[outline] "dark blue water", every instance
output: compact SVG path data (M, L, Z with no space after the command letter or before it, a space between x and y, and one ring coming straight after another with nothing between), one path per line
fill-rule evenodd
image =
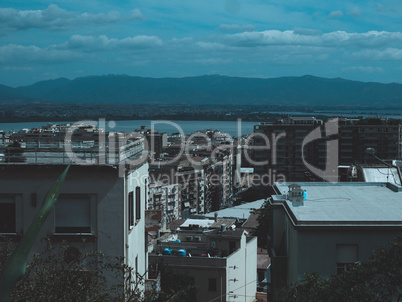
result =
M232 136L238 136L253 133L253 126L261 121L249 122L240 122L240 135L238 130L239 126L238 122L234 121L165 121L143 120L125 120L123 121L107 121L103 124L98 122L97 127L104 128L108 131L123 132L132 132L144 125L150 128L152 123L154 123L154 128L160 132L167 132L169 135L177 132L186 134L190 134L200 130L214 129L226 133ZM327 111L303 112L270 112L276 114L289 114L295 116L315 116L319 115L334 116L355 117L359 116L366 117L385 117L398 119L402 119L402 110L376 109L378 110L359 109L361 110L339 110L331 112ZM50 122L23 122L21 123L0 123L0 130L8 131L18 131L24 128L32 128L44 126ZM69 122L54 122L56 124L67 123Z

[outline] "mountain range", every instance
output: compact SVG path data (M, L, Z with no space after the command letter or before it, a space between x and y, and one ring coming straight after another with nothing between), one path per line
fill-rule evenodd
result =
M79 104L185 104L197 105L207 104L233 105L267 105L300 106L361 107L393 107L402 105L402 84L394 83L386 84L371 82L363 82L347 80L340 78L331 79L312 76L269 78L270 79L256 78L232 77L217 75L211 75L177 78L152 78L122 75L105 75L81 77L71 80L63 78L38 82L28 86L14 87L0 85L0 103L34 103Z

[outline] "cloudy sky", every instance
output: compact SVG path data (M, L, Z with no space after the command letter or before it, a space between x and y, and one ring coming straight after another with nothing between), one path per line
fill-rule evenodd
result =
M219 74L231 76L258 77L300 76L307 74L331 78L340 77L354 80L402 83L402 4L400 0L373 1L309 0L266 1L250 0L205 0L199 1L177 0L154 0L98 1L92 0L44 1L2 0L0 6L0 84L15 86L32 84L37 81L65 77L70 79L89 75L120 74L155 77L178 77L211 74Z

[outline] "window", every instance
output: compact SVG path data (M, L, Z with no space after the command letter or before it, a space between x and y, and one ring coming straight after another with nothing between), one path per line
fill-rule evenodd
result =
M91 201L89 196L60 195L56 203L55 208L55 233L91 233Z
M344 272L348 271L354 264L355 263L337 263L337 275L342 274Z
M216 278L209 278L208 281L208 291L217 291L217 285Z
M236 242L234 241L229 241L229 254L233 253L236 249Z
M140 220L141 218L141 190L139 186L137 186L136 189L136 220Z
M340 274L348 270L354 263L358 261L358 245L352 244L340 244L336 245L336 256L337 274Z
M12 196L0 196L0 233L16 233L16 207L15 198Z
M129 229L133 227L134 225L134 195L133 191L130 191L128 197L128 211Z
M146 179L145 181L145 188L144 186L145 190L145 209L149 208L148 207L148 195L149 194L148 189L148 184ZM146 193L148 192L148 194Z

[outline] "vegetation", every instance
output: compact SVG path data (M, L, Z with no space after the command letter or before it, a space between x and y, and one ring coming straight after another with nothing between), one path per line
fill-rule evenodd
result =
M158 265L161 278L161 292L155 290L147 292L141 291L145 276L137 275L133 268L124 264L124 259L117 257L111 257L99 252L83 252L86 248L85 242L78 248L70 246L66 241L55 245L50 238L43 238L44 246L43 250L35 254L27 266L26 273L13 290L10 302L23 301L50 302L56 301L65 302L75 301L80 302L88 301L115 302L146 302L150 301L157 302L173 301L177 302L196 301L197 289L193 280L165 265ZM0 249L0 273L3 269L16 244L6 238L1 238Z
M122 259L109 257L101 253L97 252L81 253L77 248L69 246L66 242L64 242L55 247L49 238L45 238L45 247L41 252L34 254L33 258L27 266L26 274L22 278L17 284L12 293L10 301L47 301L51 302L56 301L126 301L125 297L130 301L145 301L145 298L138 289L138 283L132 288L124 288L122 280L124 276L134 279L135 274L132 269L123 263ZM3 240L0 250L0 269L3 268L8 256L14 245L11 241ZM112 283L109 279L116 280L121 280L121 282ZM131 280L127 280L126 284L135 284ZM82 244L81 250L85 250L85 243ZM141 275L136 277L142 281Z
M283 301L292 302L319 302L323 301L327 302L350 301L370 301L377 302L395 301L402 298L402 234L390 242L391 247L389 249L381 248L372 253L370 260L364 263L356 263L347 271L341 274L332 276L328 279L323 279L316 273L306 273L303 280L292 284L290 288L284 291Z
M42 205L29 228L23 236L21 240L14 250L8 261L0 278L0 302L5 302L9 301L13 289L18 280L24 276L26 270L27 258L39 232L54 206L60 193L65 178L70 166L70 164L63 172L47 193Z
M260 209L257 210L258 215L259 215L257 219L258 223L258 225L253 235L258 237L258 247L269 249L269 237L272 221L272 212L270 204L267 198L263 204Z
M194 280L186 275L175 270L164 264L160 264L158 265L161 275L161 291L158 295L158 297L154 300L155 302L174 301L180 302L181 301L185 302L188 301L196 302L197 291L197 287L194 282Z

